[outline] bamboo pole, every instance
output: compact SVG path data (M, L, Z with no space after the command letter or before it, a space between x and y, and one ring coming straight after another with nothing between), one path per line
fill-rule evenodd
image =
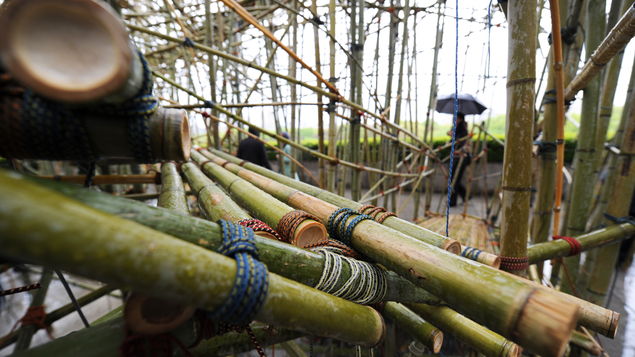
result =
M632 165L631 158L635 153L635 95L631 95L629 113L621 143L619 144L620 150L620 154L616 159L617 173L613 183L612 192L609 199L610 205L607 206L605 214L616 217L623 217L628 216L631 199L635 190L635 165ZM619 245L615 244L600 249L597 254L597 262L593 270L590 275L587 291L589 295L590 301L598 304L605 305L606 301L606 295L609 291L612 278L615 273L615 266L619 252ZM607 217L604 221L605 224L610 224L611 220Z
M261 219L275 230L280 231L280 220L294 209L257 188L250 183L228 172L212 162L208 162L205 157L197 152L193 152L193 158L201 167L204 172L212 177L232 195L240 205L247 208L257 218ZM297 246L302 247L314 246L322 243L326 243L328 239L325 227L320 223L311 219L304 219L297 227L293 233L293 237L283 237L290 240L289 242Z
M417 340L427 347L431 351L436 354L440 352L443 341L443 332L400 303L391 302L387 302L384 306L382 310L383 315L396 323L399 328L404 330Z
M329 32L330 36L329 47L329 79L331 83L336 80L335 63L336 58L335 47L336 15L336 0L329 0ZM330 97L330 101L326 111L329 113L328 146L328 156L333 157L337 157L336 153L337 147L336 132L337 130L335 118L336 111L334 98ZM334 192L336 187L336 162L330 161L327 170L327 188L330 192Z
M222 158L235 164L239 163L245 168L289 186L321 199L333 205L359 210L363 205L354 201L308 184L296 180L292 180L267 169L262 170L251 163L246 162L243 164L241 160L214 149L213 154ZM448 238L407 221L391 215L384 220L384 225L432 245L451 252L458 255L461 251L461 247L457 240ZM210 159L214 158L208 152L202 151L203 155Z
M600 152L595 151L599 96L600 96L601 77L598 76L589 81L585 88L577 143L573 163L575 170L571 186L564 230L566 236L576 236L585 232L590 212L590 208L588 203L592 201L594 180L594 167ZM586 34L585 45L587 51L587 57L591 56L591 49L597 47L600 42L605 31L605 12L606 2L602 0L589 0L587 4L587 17L586 28L593 28L599 30ZM575 285L577 280L580 262L580 255L564 258L563 269L561 273L561 290L567 293L577 293L578 289Z
M594 356L601 356L604 351L601 346L590 337L578 331L574 331L572 335L569 343L573 346L580 348Z
M46 187L98 210L117 215L207 249L215 251L221 246L220 235L208 233L220 232L217 224L204 220L182 215L166 209L151 207L142 203L62 184L38 180L37 182ZM270 271L309 286L315 286L319 281L324 267L324 256L316 253L274 240L256 236L256 242L260 258L268 267ZM386 276L388 288L385 301L416 302L434 304L439 304L440 300L424 290L415 286L409 281L392 272L387 271ZM346 264L342 269L341 279L336 282L339 287L351 278L350 268ZM224 207L210 211L212 220L219 217L215 214L225 214L219 210L227 208L223 203Z
M37 93L51 99L64 102L83 103L102 101L113 103L122 101L134 97L141 88L143 80L142 66L126 30L118 16L108 5L93 0L80 0L65 2L34 0L6 4L0 16L0 51L4 67L23 84ZM69 38L73 38L73 46L69 48L66 42Z
M158 206L170 209L187 215L189 210L188 209L185 192L181 178L177 170L176 164L172 163L164 163L161 168L161 174L162 182L161 191L158 202Z
M524 259L527 255L527 240L529 232L529 211L531 191L531 160L533 139L534 97L536 33L536 0L530 1L508 3L508 44L509 48L507 86L507 112L506 141L514 144L505 146L502 183L503 194L502 203L501 244L501 269L525 275L525 268L521 265L506 264L506 259Z
M45 268L42 272L39 283L41 287L32 293L32 300L29 306L29 309L43 307L49 287L53 274L53 269ZM26 324L21 326L17 332L14 353L28 349L31 343L32 338L39 328L36 324Z
M624 14L615 26L595 49L584 66L576 77L570 82L565 91L565 99L569 100L573 99L578 91L586 87L590 80L620 51L624 48L635 34L635 3ZM597 31L602 35L605 31Z
M0 238L4 254L57 267L74 273L146 293L152 296L165 296L180 302L213 310L229 295L236 269L235 262L231 259L184 242L140 225L90 208L49 190L28 182L14 174L3 171L0 175L0 195L7 210L0 216L2 222ZM331 337L358 344L373 345L379 342L383 333L383 322L379 314L370 308L339 299L274 274L269 274L268 294L256 319L271 324L317 335ZM209 235L220 233L217 226ZM153 254L147 254L149 246ZM98 226L99 230L91 229Z
M363 254L410 280L418 286L427 290L445 301L460 312L511 339L529 349L545 355L561 355L577 317L578 305L564 303L564 298L554 292L534 286L530 287L529 283L498 271L487 266L461 258L433 247L373 221L363 220L352 231L351 245ZM295 207L312 213L326 223L338 207L311 196L290 188L231 163L224 163L224 167L249 181L264 190ZM485 281L496 281L498 288L494 297L480 285ZM558 333L550 334L535 334L543 327ZM456 286L460 286L463 293L458 293ZM218 162L225 161L217 158Z
M487 329L447 307L422 304L406 304L407 307L427 320L431 321L443 331L451 335L456 337L483 355L490 357L516 357L520 356L522 352L522 348L514 343L506 339L498 334Z
M213 47L214 28L210 6L212 2L209 0L205 0L205 43L207 47ZM217 88L216 84L217 74L216 70L217 64L215 60L212 56L208 56L209 78L210 93L211 97L210 98L212 102L217 102ZM218 123L213 121L212 126L213 144L216 149L220 148L220 137ZM212 115L216 115L216 113L212 111Z
M584 251L610 244L629 238L635 233L635 227L627 222L620 224L598 229L594 231L577 236L576 239L580 244L580 250ZM528 249L529 264L533 264L550 259L568 256L571 251L571 245L565 241L561 240L554 240L556 241L544 242L532 245Z

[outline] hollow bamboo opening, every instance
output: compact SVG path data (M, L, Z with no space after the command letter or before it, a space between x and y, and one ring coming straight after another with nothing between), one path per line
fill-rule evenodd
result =
M324 226L320 223L316 221L308 219L300 223L294 233L294 237L292 243L297 246L302 248L314 246L327 243L328 241L328 235Z
M128 328L133 332L146 335L151 335L163 333L170 331L174 329L192 317L195 311L195 307L179 304L162 298L148 297L133 293L127 300L124 309L124 317Z

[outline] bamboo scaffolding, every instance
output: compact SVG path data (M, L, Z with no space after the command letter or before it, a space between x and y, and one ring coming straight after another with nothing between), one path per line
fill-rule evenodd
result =
M580 251L584 251L610 244L626 239L631 238L635 231L635 227L628 223L622 223L593 231L574 238L580 243ZM533 264L550 259L561 257L565 257L569 255L571 251L571 245L565 241L561 240L540 243L529 246L528 253L529 263Z
M32 300L29 306L29 309L43 307L49 287L53 274L53 270L48 268L44 268L39 281L40 287L32 293ZM17 332L15 345L14 349L14 353L28 349L31 343L33 336L39 328L36 324L23 324Z
M220 151L214 150L212 155L217 155L222 158L235 164L239 163L244 167L257 173L275 180L280 183L294 188L321 199L333 205L359 210L363 205L335 194L300 181L294 180L266 169L262 169L256 165L243 161ZM383 223L389 227L427 243L456 254L461 253L461 247L458 241L448 238L407 221L394 216L390 216L385 219ZM209 159L213 159L210 152L202 151L200 152Z
M405 305L424 318L430 320L443 331L458 338L468 345L484 355L490 357L501 357L505 356L512 357L519 357L522 353L522 348L514 343L474 322L451 309L443 306L434 306L422 304L409 304Z
M590 80L619 52L624 48L635 34L635 3L624 14L618 22L592 53L585 65L580 71L578 75L570 82L565 90L565 99L570 100L574 98L578 91L586 87Z
M440 330L400 303L388 302L384 306L382 310L383 315L389 319L395 322L397 326L404 329L413 337L424 345L435 354L440 352L443 341L443 334Z
M213 310L227 297L233 283L236 266L232 259L216 254L135 223L93 209L4 171L0 175L0 195L12 215L1 215L3 254L58 267L74 273L153 295L169 297L175 301ZM290 327L306 333L335 338L358 344L373 345L379 342L383 333L383 322L379 314L370 308L339 299L274 274L269 274L268 296L255 319L282 327ZM221 231L217 228L208 235L219 235ZM152 247L153 255L146 254L148 245ZM172 274L162 274L164 268ZM102 229L96 230L90 228L97 226ZM55 221L55 228L49 223Z
M508 32L508 43L507 110L506 141L514 143L505 147L503 167L502 185L503 195L501 205L502 209L501 238L501 268L524 276L525 268L521 265L506 264L505 258L513 260L524 259L527 255L526 251L529 232L529 211L531 191L531 161L533 138L534 99L536 32L536 0L530 1L508 3L507 17L509 23Z
M481 264L457 257L377 223L373 221L364 220L360 222L352 232L351 246L370 258L403 276L442 299L458 311L527 348L545 355L561 355L577 317L578 304L564 303L564 298L557 293L530 285L526 282ZM314 214L324 222L328 221L330 216L338 207L269 179L216 157L215 162L223 162L224 167L249 181L267 192L297 208ZM478 287L482 281L497 280L496 298ZM555 332L544 335L535 332L543 328ZM456 294L455 286L461 286L461 290L470 293L464 294ZM508 311L516 311L511 316Z
M97 1L86 0L67 2L27 0L5 6L0 16L0 50L4 67L22 83L45 97L64 102L83 103L99 101L120 102L133 97L141 88L143 80L142 65L123 25L118 16L109 6ZM70 37L74 38L72 50L64 42Z

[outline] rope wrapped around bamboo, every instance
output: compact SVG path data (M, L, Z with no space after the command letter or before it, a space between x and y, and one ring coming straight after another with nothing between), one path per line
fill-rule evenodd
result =
M359 211L364 205L338 195L311 185L290 178L254 164L243 161L233 156L218 150L211 149L214 155L218 155L224 159L235 164L240 164L245 168L275 180L283 184L294 188L321 199L337 206L349 208ZM461 251L461 246L459 242L453 239L445 237L441 235L394 216L387 216L382 224L427 243L459 255ZM211 158L211 153L205 150L200 151L207 159Z
M306 245L299 243L296 239L295 233L298 227L304 222L308 220L319 221L318 218L308 213L301 210L294 210L285 214L278 222L277 226L277 230L284 241L294 245L301 246L305 247Z
M426 289L445 301L449 306L528 349L545 356L561 356L577 320L579 305L570 303L559 293L539 288L526 281L475 262L466 260L433 247L366 218L360 221L352 232L351 245L369 258L408 279L418 286ZM226 168L273 195L298 209L306 210L326 222L337 211L338 207L233 164L226 164ZM494 290L481 288L481 281L490 281L498 287ZM209 158L219 163L226 161L210 154Z
M396 214L393 212L388 212L385 208L372 205L373 204L367 204L358 209L361 214L365 214L371 216L375 221L379 223L383 223L388 217L396 217Z
M236 264L233 260L130 221L94 209L30 182L12 172L0 171L0 196L6 209L0 212L0 240L4 255L56 267L72 273L157 296L169 296L175 300L210 310L216 309L229 294L233 283L230 278L236 274ZM384 329L382 317L371 308L340 299L271 273L269 277L269 293L260 312L255 316L257 320L311 334L336 338L351 343L369 346L377 344L383 335ZM206 234L219 236L219 227L214 229ZM148 254L148 247L152 247L152 254Z
M189 157L190 142L188 118L185 111L159 108L157 104L150 103L144 98L151 87L142 89L145 93L128 101L115 105L86 108L76 108L49 101L17 86L11 82L0 83L0 92L11 93L0 96L0 155L8 158L87 161L106 160L121 162L153 162L157 160L173 160L182 161Z

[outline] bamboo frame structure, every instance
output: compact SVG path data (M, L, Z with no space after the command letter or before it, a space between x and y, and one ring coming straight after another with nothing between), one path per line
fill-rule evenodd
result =
M62 268L70 272L151 294L162 295L169 290L169 296L175 300L213 310L228 296L233 280L227 278L235 274L236 265L231 259L205 250L140 225L93 209L3 171L0 175L2 197L13 213L9 221L5 214L0 218L4 223L1 236L4 255L17 256ZM359 344L373 345L379 342L383 333L383 321L377 312L370 308L339 299L281 277L275 274L269 274L269 292L263 306L256 319L283 327L291 325L296 329L308 333L332 337ZM42 235L50 237L52 228L45 217L52 218L57 227L64 226L63 231L53 227L58 233L56 239L41 239ZM159 271L145 269L149 266L162 266L172 272L169 277ZM144 256L141 252L148 245L153 246L153 254ZM343 318L336 331L326 327ZM113 265L127 265L127 269L113 269ZM146 264L137 264L139 259L145 260ZM96 231L89 228L96 226L102 227ZM15 216L19 211L23 216L19 219ZM294 316L292 323L288 316Z

